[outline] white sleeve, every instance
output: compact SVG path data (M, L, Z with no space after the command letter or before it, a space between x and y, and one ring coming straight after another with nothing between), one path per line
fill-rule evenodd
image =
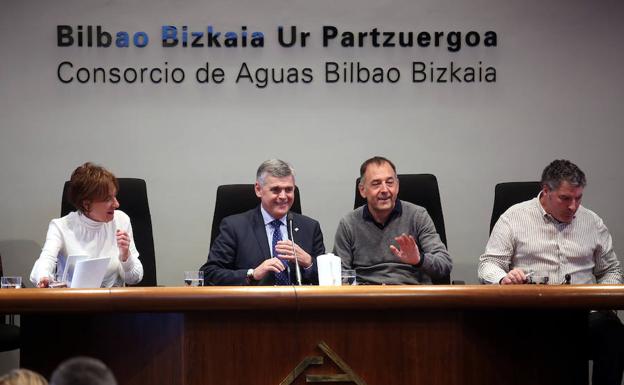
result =
M133 232L129 217L126 216L127 220L127 226L125 230L128 234L130 238L129 255L128 259L124 262L120 261L123 271L124 282L127 284L136 284L140 282L143 277L143 267L141 262L138 257L139 257L139 253L136 248L133 236Z
M621 284L623 279L619 261L613 249L612 242L612 238L609 231L601 218L597 218L598 239L597 242L598 245L594 256L595 264L593 271L598 284Z
M503 214L496 223L493 229L487 244L486 249L484 254L480 256L478 268L478 276L481 283L492 284L497 284L507 275L515 250L512 230Z
M58 259L58 255L64 244L63 236L61 231L57 224L51 220L46 237L46 240L39 257L36 261L31 272L30 279L35 288L41 279L42 278L52 276L56 269Z

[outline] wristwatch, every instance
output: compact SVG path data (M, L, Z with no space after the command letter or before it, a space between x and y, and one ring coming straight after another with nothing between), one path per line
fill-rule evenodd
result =
M251 283L254 281L255 281L253 276L254 270L255 269L248 269L246 275L247 282L250 284Z

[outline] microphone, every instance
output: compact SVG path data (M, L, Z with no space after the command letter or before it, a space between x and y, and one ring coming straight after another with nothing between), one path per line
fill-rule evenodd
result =
M297 256L296 253L295 247L295 243L293 229L293 216L291 212L289 212L287 216L287 218L289 229L290 236L292 244L292 250L294 258L295 264L296 275L297 283L300 287L302 285L301 280L301 274Z
M565 274L564 278L565 278L564 282L561 284L570 285L571 281L571 275L569 274Z

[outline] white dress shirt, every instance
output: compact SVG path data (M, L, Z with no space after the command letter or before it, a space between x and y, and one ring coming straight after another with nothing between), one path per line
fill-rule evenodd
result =
M566 274L570 274L572 284L591 284L595 283L614 284L622 283L622 275L619 262L613 249L611 235L600 217L590 210L580 205L571 223L561 223L545 211L540 202L538 194L537 198L514 205L502 214L494 227L486 247L485 253L479 259L478 276L482 283L499 283L511 269L533 270L536 274L548 276L551 283L563 283Z
M261 206L261 211L265 226L265 231L266 231L269 248L272 257L276 257L272 255L273 251L272 244L272 240L274 231L274 227L270 223L275 219ZM287 215L282 216L279 220L281 223L280 227L281 237L282 240L288 240L288 234L286 225Z

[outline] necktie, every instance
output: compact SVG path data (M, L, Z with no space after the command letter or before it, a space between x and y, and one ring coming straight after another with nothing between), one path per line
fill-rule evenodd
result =
M276 246L278 242L282 240L282 237L280 229L282 222L278 220L274 220L269 224L273 227L272 246L272 253L274 257L278 257L276 250ZM290 285L290 282L287 261L278 258L283 264L287 268L280 272L275 274L275 285Z

